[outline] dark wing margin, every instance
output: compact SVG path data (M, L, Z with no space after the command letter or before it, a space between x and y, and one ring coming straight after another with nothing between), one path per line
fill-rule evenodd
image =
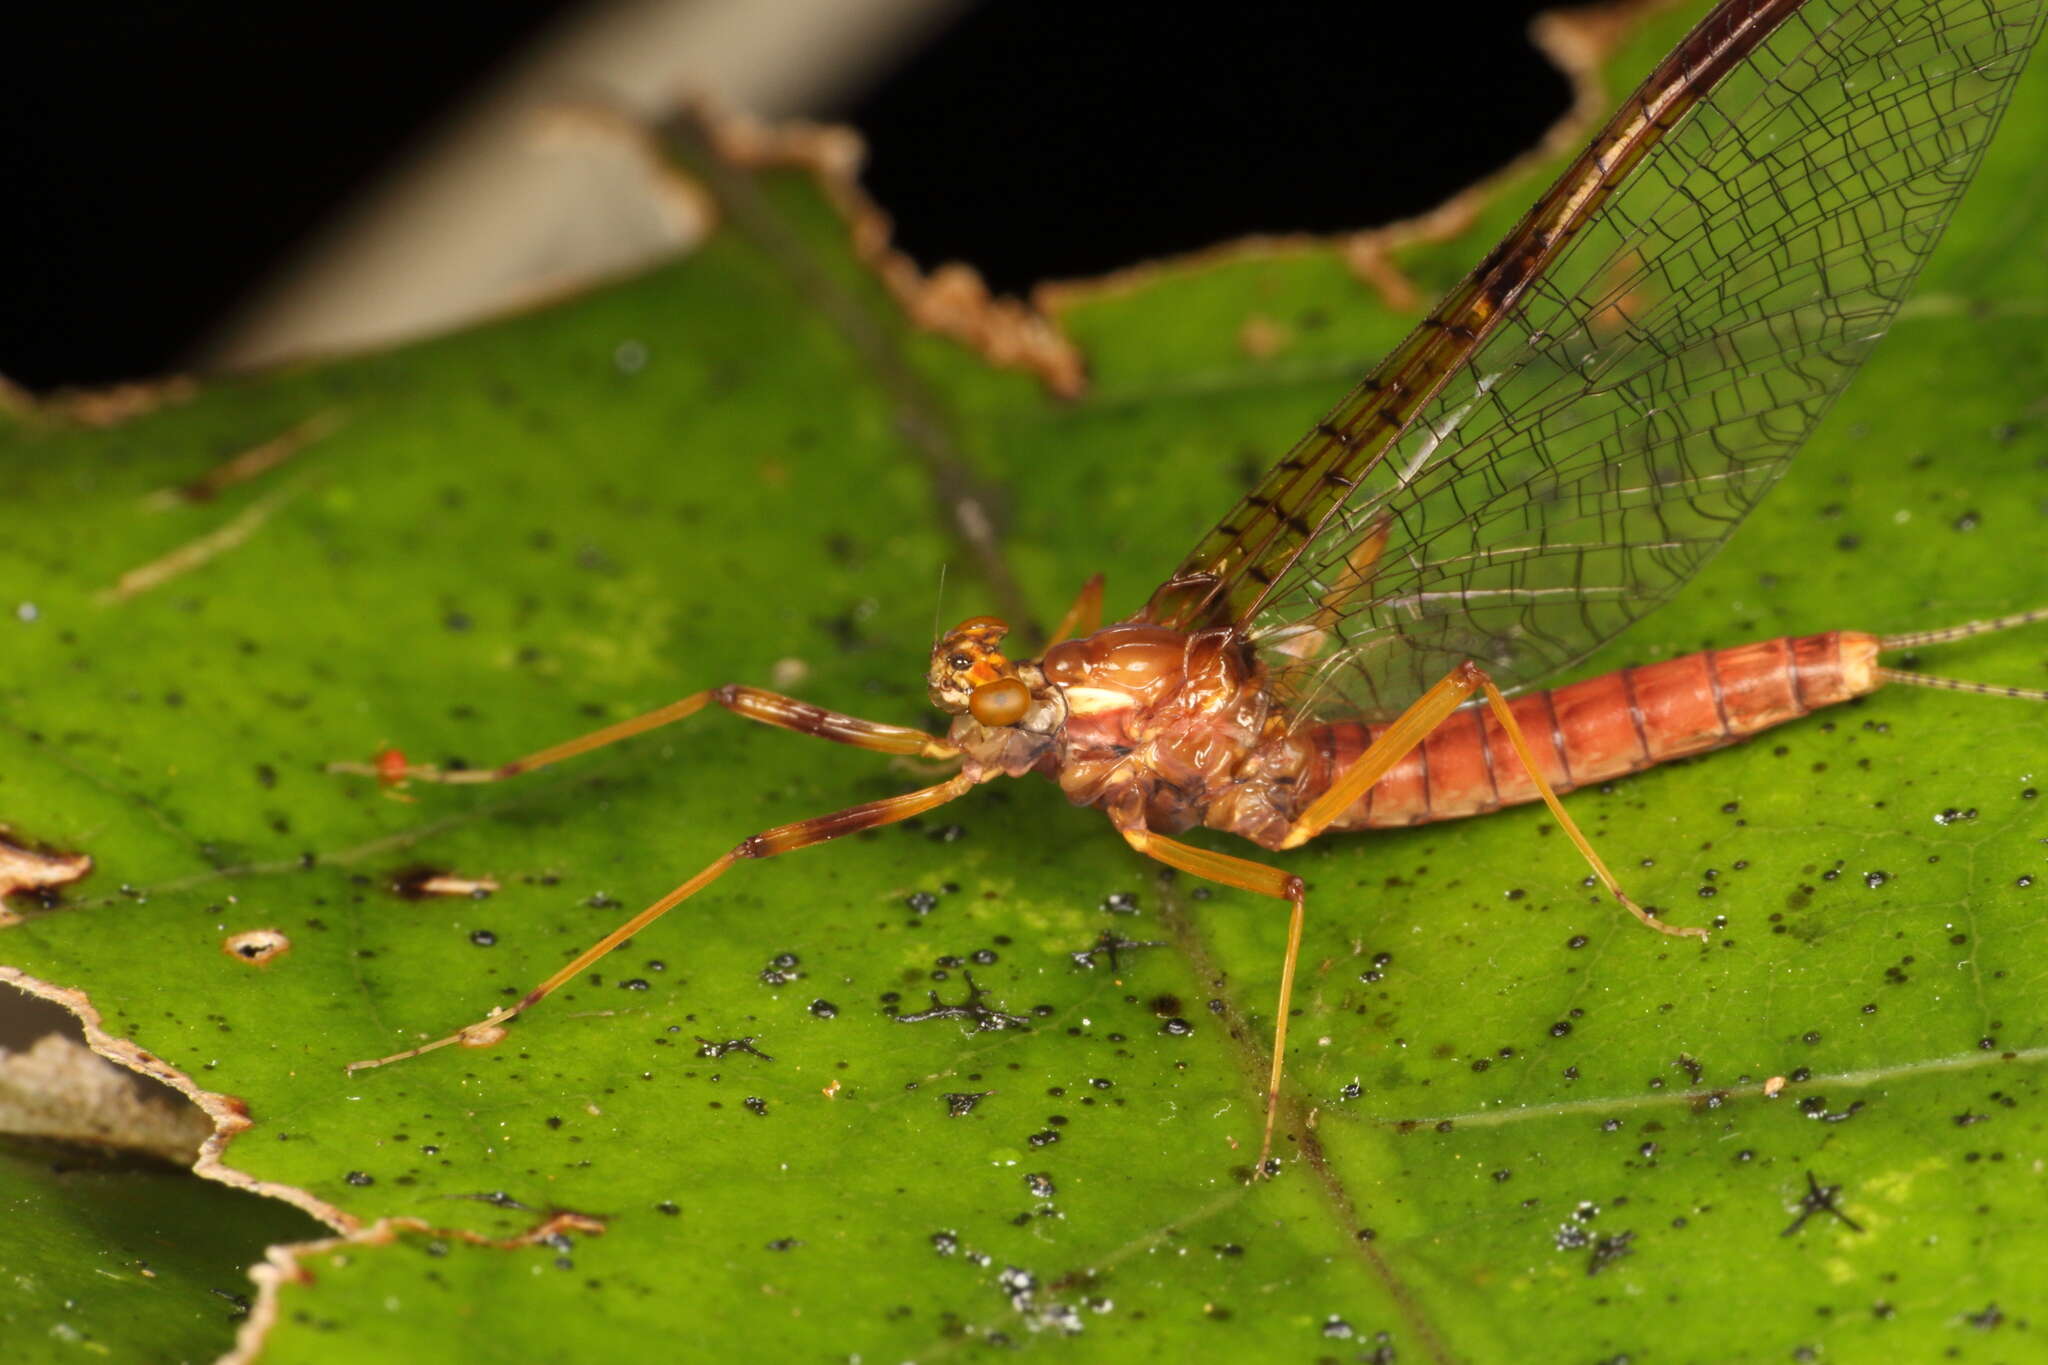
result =
M1974 171L2040 27L2045 0L1730 0L1697 26L1498 248L1211 532L1152 599L1144 617L1186 630L1230 626L1255 642L1303 713L1382 715L1400 708L1465 658L1480 660L1505 686L1523 685L1574 662L1667 598L1716 549L1775 479L1892 320Z

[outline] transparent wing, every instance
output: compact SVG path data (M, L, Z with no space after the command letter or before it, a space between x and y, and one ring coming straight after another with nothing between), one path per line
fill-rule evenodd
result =
M1397 352L1234 511L1154 599L1158 616L1188 625L1231 623L1252 638L1305 714L1384 714L1401 708L1465 657L1479 660L1506 685L1522 685L1572 663L1670 596L1767 490L1894 317L1974 170L2041 24L2043 0L1920 0L1782 5L1725 3L1645 85L1593 149L1402 350L1436 353L1436 373ZM1550 253L1508 292L1486 279ZM1632 166L1601 147L1626 133L1638 121ZM1686 97L1674 119L1659 84ZM1586 211L1559 230L1560 208Z

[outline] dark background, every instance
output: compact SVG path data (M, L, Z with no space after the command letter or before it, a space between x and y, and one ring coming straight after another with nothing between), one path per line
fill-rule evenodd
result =
M902 59L865 93L814 112L855 122L871 139L870 185L897 221L899 240L920 260L965 259L1013 293L1040 279L1084 275L1252 232L1370 226L1422 210L1532 144L1567 105L1567 86L1525 41L1532 5L1265 4L1227 24L1148 5L988 0ZM401 158L410 144L574 5L548 0L424 6L368 0L345 7L160 3L11 13L0 94L0 245L7 281L0 317L0 375L37 390L149 376L176 367L325 220Z

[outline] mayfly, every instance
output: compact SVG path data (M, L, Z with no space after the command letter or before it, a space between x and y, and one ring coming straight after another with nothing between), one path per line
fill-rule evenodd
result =
M1664 924L1629 898L1559 801L1559 793L1720 746L1894 681L2041 698L1882 667L1880 653L2048 619L2044 610L1903 636L1838 631L1698 653L1549 690L1529 690L1671 596L1766 492L1893 319L1982 156L2042 22L2044 0L1724 0L1665 59L1505 239L1215 526L1129 620L1100 626L1101 579L1087 585L1039 660L1009 657L1002 620L975 616L943 635L928 661L929 698L954 719L946 736L860 719L743 684L723 685L489 770L442 770L387 753L374 765L336 765L393 781L488 782L529 772L718 706L755 721L872 750L958 764L943 783L754 834L620 926L514 1003L444 1037L350 1070L503 1038L508 1023L733 867L922 814L998 777L1044 773L1077 804L1099 807L1133 850L1179 870L1290 905L1259 1169L1268 1171L1306 899L1299 875L1172 837L1200 824L1281 852L1328 831L1421 824L1541 799L1618 905L1658 933L1705 938L1706 930Z

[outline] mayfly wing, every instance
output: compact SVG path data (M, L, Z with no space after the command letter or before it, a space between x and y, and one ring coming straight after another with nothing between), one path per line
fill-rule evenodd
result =
M1294 562L1334 529L1349 548L1357 532L1340 514L1353 500L1362 478L1384 461L1432 400L1449 385L1461 393L1475 351L1518 311L1524 296L1696 103L1800 7L1804 0L1723 0L1651 73L1552 187L1481 263L1233 508L1155 593L1145 612L1150 619L1184 629L1236 625L1256 618ZM1363 528L1384 541L1385 525Z
M1673 594L1763 495L1894 317L1978 163L2040 26L2045 0L1732 0L1717 7L1657 69L1549 193L1461 286L1236 506L1154 596L1147 617L1186 629L1229 626L1253 639L1304 712L1388 714L1468 657L1512 687L1570 664Z

